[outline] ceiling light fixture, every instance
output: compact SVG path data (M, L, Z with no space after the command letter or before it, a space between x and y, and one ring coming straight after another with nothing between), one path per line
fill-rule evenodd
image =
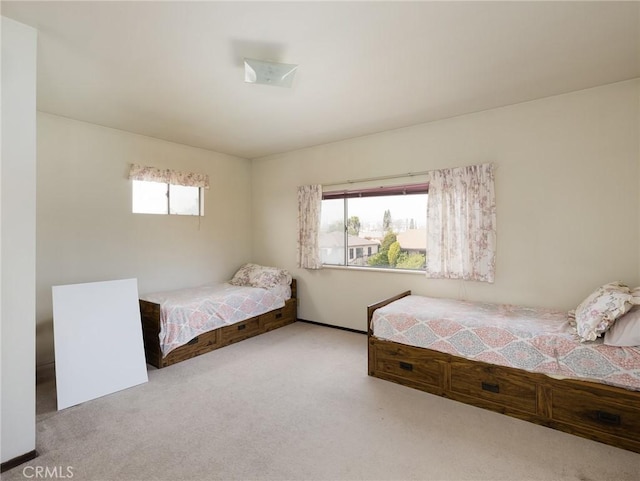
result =
M279 63L246 58L244 59L245 73L245 82L263 84L290 88L292 84L298 65Z

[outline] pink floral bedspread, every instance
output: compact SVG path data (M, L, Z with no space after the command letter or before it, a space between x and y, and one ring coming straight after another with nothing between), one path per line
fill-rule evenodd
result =
M604 345L601 337L593 342L580 343L576 336L575 331L569 324L566 312L556 310L423 297L413 295L405 297L375 311L372 320L373 333L376 337L408 345L422 347L466 358L545 374L555 377L583 379L640 391L640 347L617 347Z
M280 286L270 289L236 286L227 283L217 285L148 294L140 298L161 305L161 330L159 336L163 357L174 349L185 344L195 337L203 333L223 326L230 325L284 306L285 300L291 297L290 286Z

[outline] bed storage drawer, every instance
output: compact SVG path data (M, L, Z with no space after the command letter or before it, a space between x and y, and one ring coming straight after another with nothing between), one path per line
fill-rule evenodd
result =
M640 441L640 406L632 401L616 396L604 389L600 392L594 393L579 388L571 389L552 389L552 419L575 426L585 427L605 433L628 438L630 433L636 433L635 442Z
M161 361L163 366L169 365L178 362L188 359L207 352L217 347L220 341L219 331L214 331L206 332L190 340L188 343L173 350Z
M221 333L221 342L225 345L240 341L261 333L259 317L255 317L235 324L233 324L220 329Z
M409 346L401 346L383 342L375 342L375 364L374 368L377 374L382 374L393 378L397 378L410 381L417 384L441 388L442 384L443 370L442 363L434 359L425 357L420 349Z
M296 319L296 299L291 299L286 301L285 306L281 308L262 315L260 317L264 331L268 331L282 327L295 321Z
M507 408L520 410L532 414L536 414L536 385L529 380L518 376L513 373L495 366L482 363L460 362L452 361L451 366L451 392L456 393L497 404Z

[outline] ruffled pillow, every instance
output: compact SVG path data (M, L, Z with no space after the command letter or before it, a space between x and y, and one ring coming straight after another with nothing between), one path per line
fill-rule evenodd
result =
M619 318L631 309L634 298L629 287L618 281L601 286L584 300L575 310L575 322L578 335L582 341L592 341L607 331L614 323Z
M267 289L275 287L279 285L290 285L292 280L291 276L287 270L249 263L242 266L236 273L229 283L238 286L243 286L258 287Z
M245 264L239 268L236 272L233 277L229 282L231 284L237 286L249 286L249 275L252 268L253 264Z

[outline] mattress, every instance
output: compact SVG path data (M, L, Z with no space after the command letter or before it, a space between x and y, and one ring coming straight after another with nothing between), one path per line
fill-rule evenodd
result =
M640 347L618 347L604 345L601 338L593 342L580 342L570 324L566 312L557 310L424 297L411 295L393 302L375 311L372 320L372 333L378 338L408 345L426 348L468 359L540 373L559 378L581 379L640 391Z
M202 333L242 321L282 307L291 296L290 286L279 286L269 289L231 285L226 283L187 289L146 294L140 298L160 305L160 319L161 327L159 337L162 353L164 357L174 349L183 345Z

